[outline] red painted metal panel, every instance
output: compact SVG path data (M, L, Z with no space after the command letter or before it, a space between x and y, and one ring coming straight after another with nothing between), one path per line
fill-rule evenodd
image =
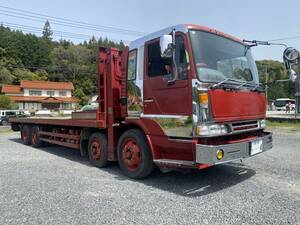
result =
M213 119L217 122L236 121L241 120L254 119L258 119L265 118L266 108L266 104L265 95L261 93L248 91L226 91L222 89L218 89L214 90L209 90L209 96L210 100Z

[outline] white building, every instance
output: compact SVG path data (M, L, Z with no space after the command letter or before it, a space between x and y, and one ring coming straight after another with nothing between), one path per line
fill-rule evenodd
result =
M60 82L38 81L30 81L24 80L18 85L10 85L4 84L2 87L2 93L8 96L11 100L15 102L20 110L30 111L53 110L71 110L75 108L78 101L78 99L72 97L71 91L75 88L71 82Z

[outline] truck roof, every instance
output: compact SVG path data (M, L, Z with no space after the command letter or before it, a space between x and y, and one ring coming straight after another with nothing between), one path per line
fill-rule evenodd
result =
M242 44L244 44L241 40L233 36L220 31L215 29L204 26L192 24L178 24L180 25L171 26L158 31L154 32L135 40L130 43L130 49L138 48L143 45L144 45L145 42L152 40L166 34L170 34L172 31L174 29L181 32L186 33L191 29L194 30L200 30L212 33L238 42Z

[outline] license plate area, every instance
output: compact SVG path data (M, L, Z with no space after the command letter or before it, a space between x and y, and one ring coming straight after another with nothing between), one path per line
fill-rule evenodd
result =
M257 139L259 140L255 140L251 142L250 153L251 156L262 152L263 148L263 143L262 139Z

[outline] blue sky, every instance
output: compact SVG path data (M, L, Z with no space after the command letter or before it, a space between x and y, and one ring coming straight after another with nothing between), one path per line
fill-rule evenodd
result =
M65 0L0 0L0 6L10 7L52 16L66 18L101 25L149 33L168 26L183 23L191 23L203 25L218 29L222 31L243 39L270 40L293 36L300 36L300 15L299 11L300 7L300 0L294 0L279 1L263 0L242 1L234 0L208 0L204 1L200 0L153 0L149 1L135 0L114 0L110 1L96 0L87 0L83 1ZM132 40L138 37L121 34L116 34L99 31L94 31L52 24L49 20L53 30L99 36L106 36L113 39ZM254 55L255 59L271 59L282 60L282 55L283 47L277 46L271 47L257 47L252 50ZM0 10L0 23L12 23L43 28L43 22L32 21L5 15ZM300 49L300 38L283 41L289 45ZM77 43L82 40L77 40L70 38Z

